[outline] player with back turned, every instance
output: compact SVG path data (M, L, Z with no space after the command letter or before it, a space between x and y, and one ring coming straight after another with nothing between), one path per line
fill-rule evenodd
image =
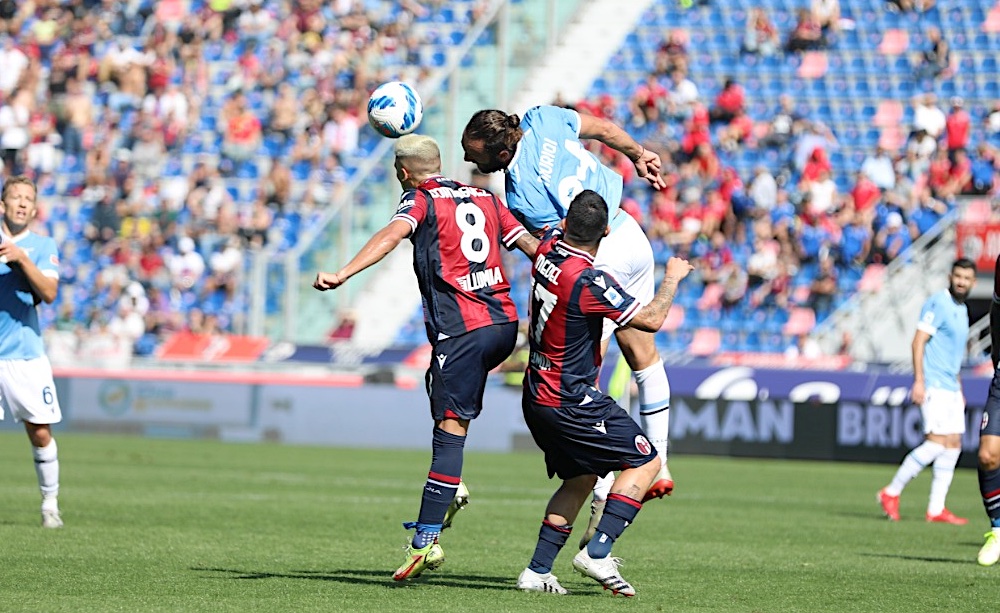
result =
M417 530L407 551L407 561L394 573L394 580L405 580L442 566L445 557L438 540L441 531L449 526L455 512L467 502L468 494L461 482L464 448L470 422L480 414L487 375L508 357L515 347L518 323L516 308L509 295L510 287L501 263L500 245L533 255L538 243L491 192L442 177L438 144L428 136L410 135L401 137L394 147L397 178L405 191L389 224L373 236L352 260L336 273L319 272L313 286L322 291L339 287L349 278L381 260L408 236L413 244L414 269L422 297L426 331L434 353L425 379L434 423L432 439L433 453L417 520L403 525Z
M505 174L507 205L529 231L537 233L556 226L565 215L573 198L586 188L601 195L608 207L610 234L602 243L595 262L597 268L613 275L629 293L647 304L654 293L654 262L652 248L638 223L620 208L624 179L584 147L579 139L595 139L625 155L634 163L638 176L646 179L654 188L661 189L666 186L660 174L661 160L657 154L644 148L617 125L604 119L553 106L539 106L528 110L523 118L497 110L483 110L475 113L466 126L462 138L465 160L476 164L481 172L490 173L502 170ZM675 484L667 466L670 392L669 380L651 332L618 326L607 320L602 335L604 347L614 333L624 357L635 374L638 390L640 423L659 453L660 471L645 498L649 499L670 494ZM595 488L591 524L579 545L585 544L600 518L606 497L615 476L611 473L600 480Z
M63 525L57 500L59 489L59 462L56 442L51 431L51 425L61 421L61 411L56 392L52 369L44 350L36 307L41 302L52 303L57 296L59 280L59 261L55 240L34 233L28 228L37 213L36 186L25 175L7 178L0 193L0 212L3 216L0 226L0 419L9 413L15 421L23 421L32 447L37 478L42 497L41 512L41 525L46 528L59 528Z
M608 395L595 388L601 361L602 322L607 318L619 325L652 332L659 329L667 315L679 282L693 269L687 261L676 257L669 259L660 289L648 303L638 300L621 287L613 276L593 266L599 245L608 232L608 205L598 193L585 189L572 200L563 223L564 233L549 234L535 252L529 327L530 351L522 398L523 415L536 443L543 450L549 478L556 475L563 481L548 503L532 559L517 580L521 590L566 594L551 570L556 557L570 536L572 523L599 476L619 469L595 532L572 561L575 569L618 595L634 596L636 590L618 573L619 560L610 555L612 546L635 520L650 486L661 469L658 454L638 424Z

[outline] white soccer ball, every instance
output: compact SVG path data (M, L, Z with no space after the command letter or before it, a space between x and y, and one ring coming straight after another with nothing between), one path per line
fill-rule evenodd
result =
M367 109L369 122L375 130L385 137L396 138L413 132L420 124L422 117L422 103L419 96L413 87L403 82L388 82L375 89L369 98Z

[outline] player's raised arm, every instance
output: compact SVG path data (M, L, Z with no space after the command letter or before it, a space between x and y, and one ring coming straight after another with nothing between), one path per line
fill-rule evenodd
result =
M385 227L376 233L347 264L336 273L319 272L312 286L317 290L324 291L337 288L352 276L379 262L394 249L405 238L410 234L411 230L410 224L399 219L394 219Z
M661 174L662 163L659 155L652 151L647 150L630 136L627 132L612 122L604 119L580 113L580 138L589 139L596 139L627 156L634 164L640 177L645 178L655 189L664 189L667 185Z
M654 333L660 329L670 309L679 283L693 270L693 266L686 260L676 257L671 257L667 264L665 277L652 301L641 309L627 324L631 327Z

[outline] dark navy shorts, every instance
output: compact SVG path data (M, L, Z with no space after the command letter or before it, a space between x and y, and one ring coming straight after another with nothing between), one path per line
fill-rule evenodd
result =
M995 371L990 386L987 400L984 408L980 432L980 435L987 435L1000 436L1000 375L1000 371Z
M425 382L434 420L439 421L447 418L473 420L480 414L486 380L489 372L501 364L513 351L517 336L517 322L482 327L459 336L438 341L434 346L430 366L425 376Z
M538 405L525 393L522 402L524 418L535 441L544 453L549 478L555 475L564 480L587 474L604 475L608 472L641 466L657 457L657 453L638 424L609 396L600 393L592 402L577 407L555 408Z

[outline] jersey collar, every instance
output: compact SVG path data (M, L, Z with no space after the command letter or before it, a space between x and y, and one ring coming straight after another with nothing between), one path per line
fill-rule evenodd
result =
M568 255L582 258L590 264L594 264L594 257L585 251L574 247L561 240L557 240L556 247L566 252Z

